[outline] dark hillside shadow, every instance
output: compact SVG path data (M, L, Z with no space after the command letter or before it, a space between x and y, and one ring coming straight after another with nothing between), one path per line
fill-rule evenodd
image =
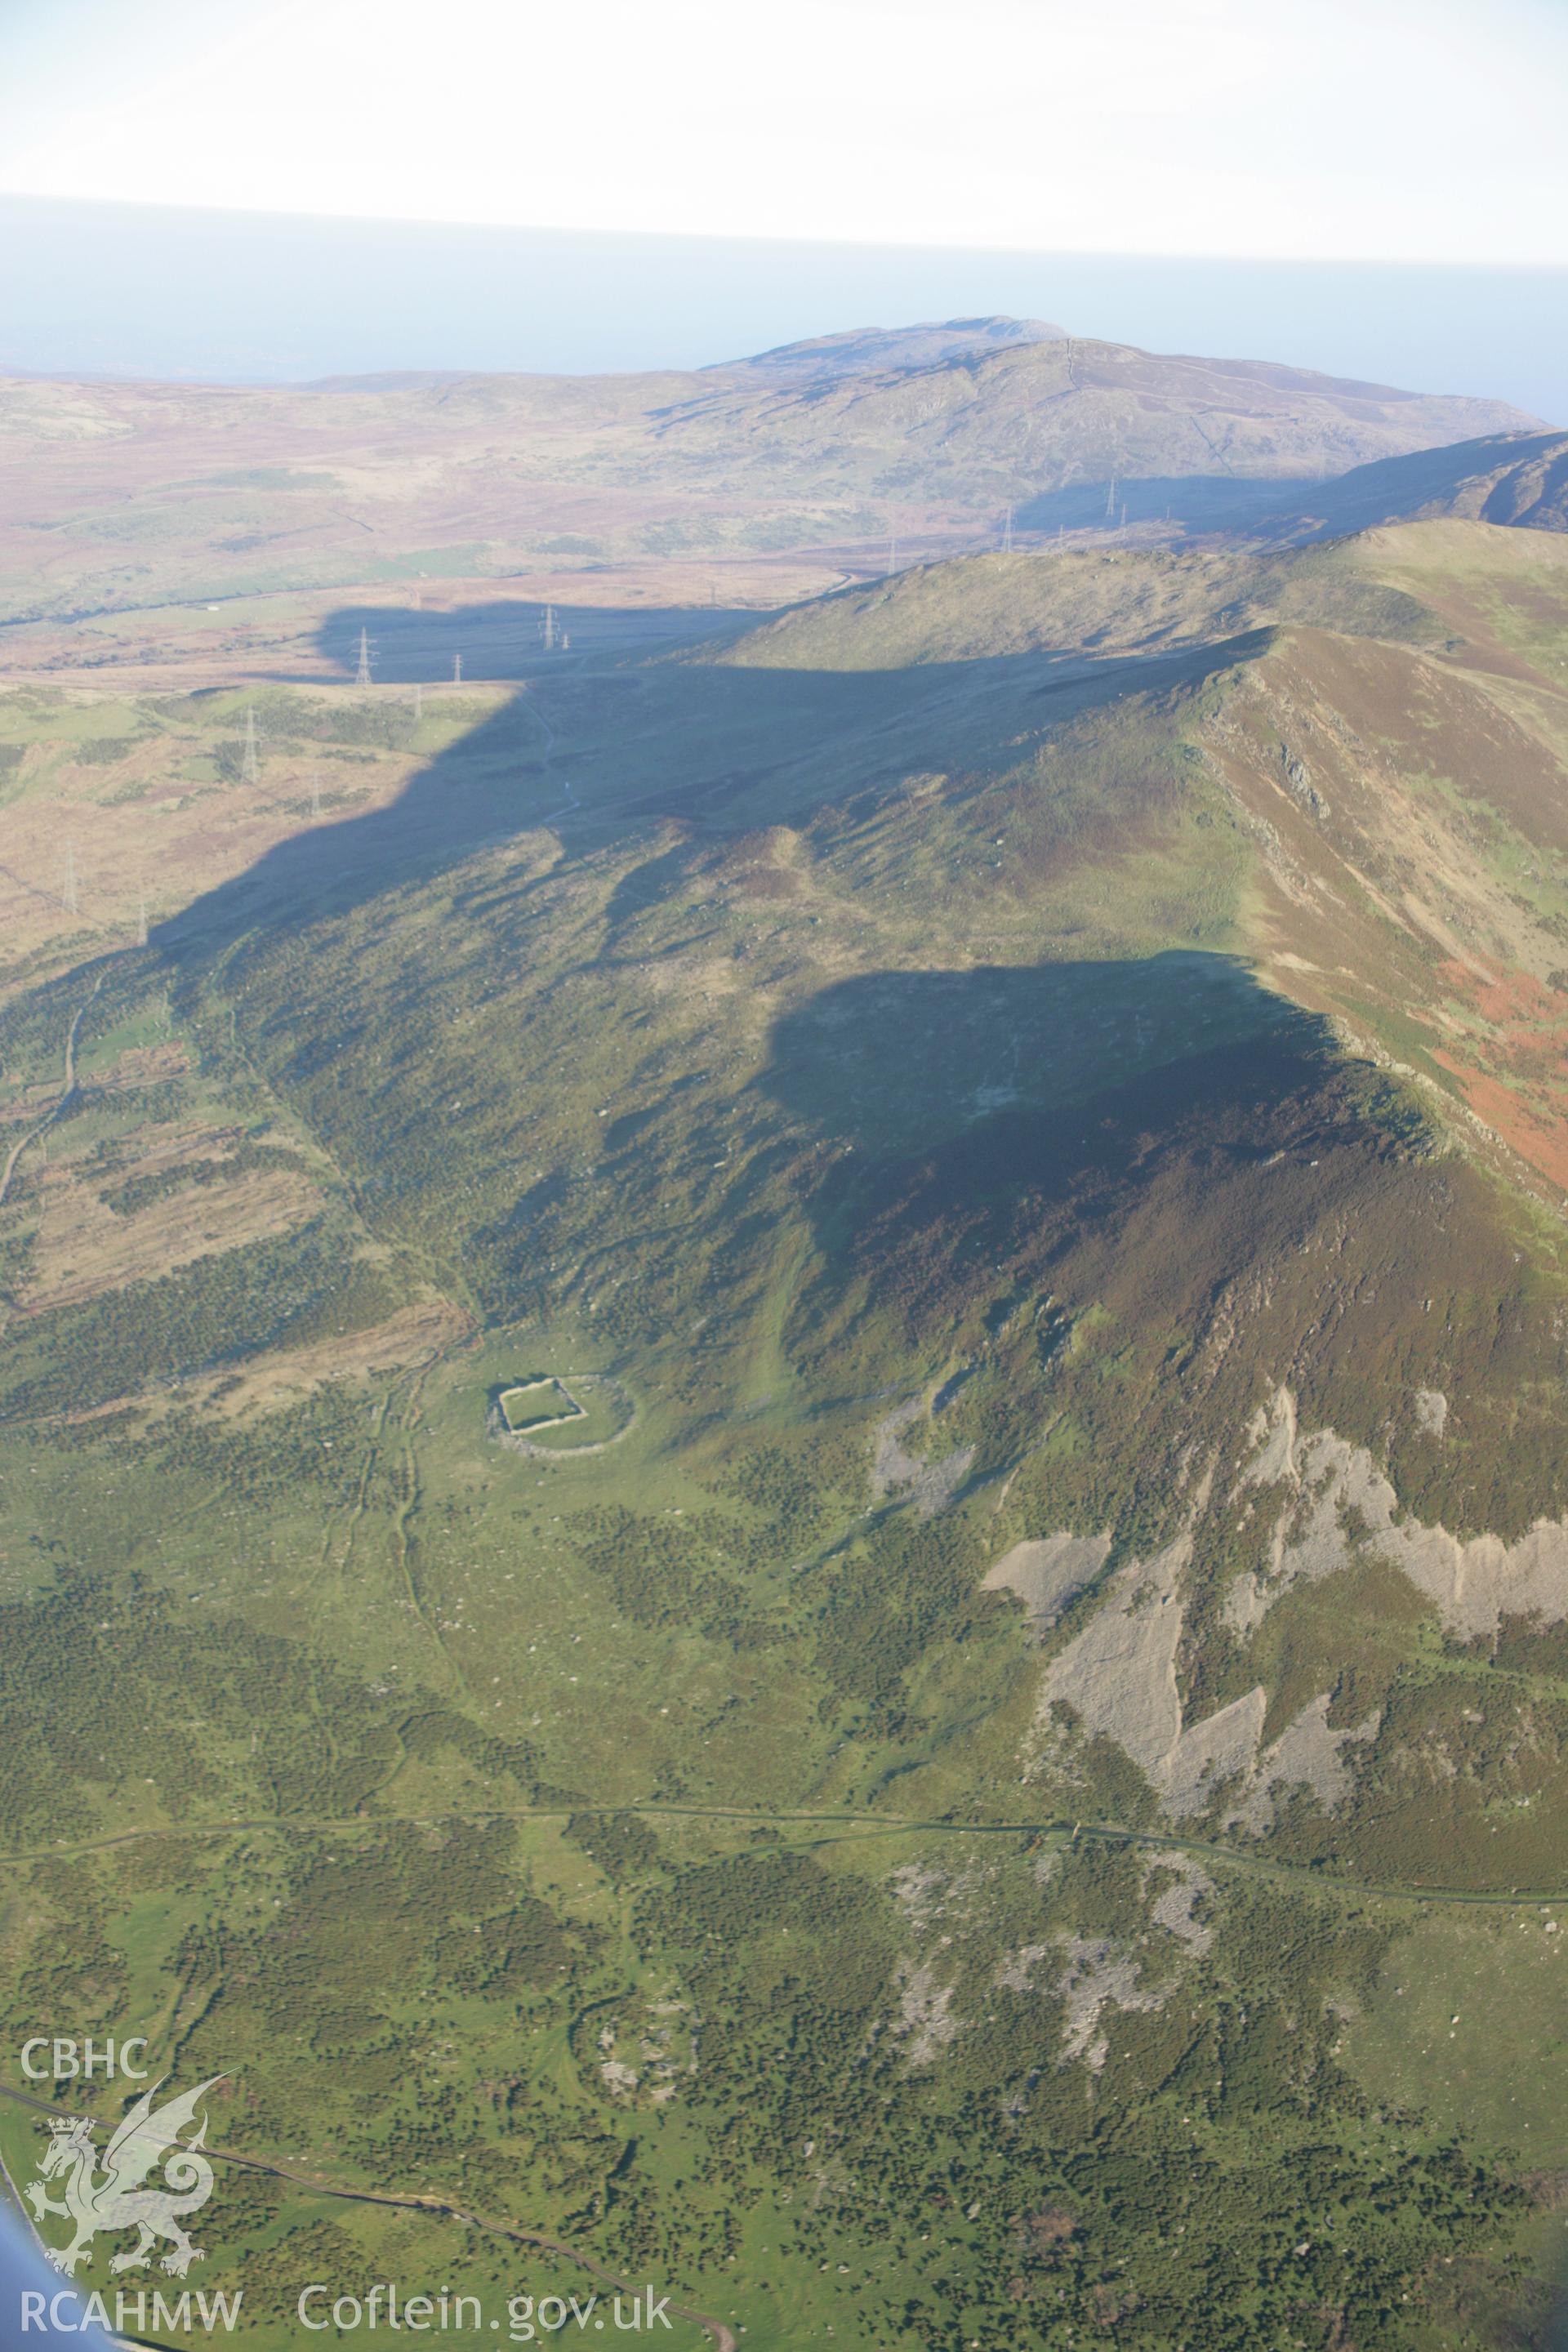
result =
M340 677L351 682L357 673L362 629L367 636L374 683L435 686L452 683L458 660L465 683L504 682L563 675L588 659L636 657L732 633L757 619L756 613L731 607L616 607L500 600L447 610L362 604L334 610L317 633L317 650L334 665Z
M804 818L850 792L893 788L910 769L952 764L970 777L1016 763L1019 731L1078 705L1113 703L1123 693L1168 690L1248 655L1253 638L1175 655L1111 656L1067 667L1049 651L881 670L802 670L675 659L666 646L633 647L648 614L603 614L605 655L543 656L526 665L526 689L434 756L391 804L359 816L311 824L156 928L151 945L178 964L202 966L249 932L285 932L363 905L384 891L448 871L480 847L544 825L575 850L669 819L717 832ZM375 644L396 626L448 618L353 606L323 622L320 644L338 662L355 656L362 625ZM464 628L517 631L517 606L469 609ZM363 709L384 726L390 711L384 697ZM624 622L626 635L617 652L611 629Z
M781 1020L763 1087L824 1149L823 1174L804 1198L822 1259L792 1311L795 1341L807 1356L833 1348L859 1322L928 1347L1026 1297L1099 1297L1125 1329L1196 1329L1226 1284L1269 1255L1291 1255L1326 1203L1401 1148L1398 1136L1378 1125L1327 1024L1272 997L1244 969L1217 957L1173 952L1142 960L943 973L881 973L839 983Z
M539 1294L541 1266L592 1267L585 1287L656 1282L706 1314L764 1279L782 1230L804 1215L817 1247L788 1308L808 1353L861 1292L919 1321L1005 1294L1017 1266L1047 1263L1068 1226L1096 1225L1111 1254L1152 1172L1176 1165L1188 1197L1156 1249L1188 1276L1192 1232L1221 1201L1230 1241L1243 1254L1264 1223L1300 1218L1304 1191L1320 1189L1321 1135L1348 1122L1332 1106L1337 1055L1327 1026L1269 996L1244 969L1218 956L1175 952L1141 959L960 971L868 972L801 999L776 1022L765 1066L738 1091L721 1045L734 1032L705 1027L662 1055L659 1087L629 1114L596 1121L587 1165L539 1168L490 1202L467 1261L479 1293L502 1316ZM620 997L618 976L601 966L597 1004L606 1034L626 1013L643 1020L640 983ZM421 1114L404 1094L373 1114L405 1151ZM521 1088L497 1119L522 1133L536 1116ZM679 1238L650 1206L682 1202ZM527 997L519 1005L548 1034L549 1006ZM638 1055L658 1051L639 1029ZM595 1066L578 1047L574 1067Z
M362 630L368 640L374 683L428 687L426 718L461 707L465 688L515 683L530 691L483 717L420 769L391 804L355 817L322 819L268 850L249 869L203 895L152 930L150 945L179 964L198 966L219 959L237 939L259 929L279 933L348 911L388 889L450 869L480 847L527 828L561 822L582 832L589 818L557 757L560 709L610 705L595 715L601 734L616 734L642 684L639 663L756 616L620 608L554 607L555 624L574 643L552 651L542 642L543 605L500 602L450 613L366 604L345 606L323 619L316 646L348 682L357 667ZM370 740L394 740L395 707L382 694L342 709L363 709L378 730ZM451 678L454 653L463 655L462 681Z
M926 1150L961 1138L994 1137L1005 1127L1038 1126L1037 1147L1074 1159L1124 1152L1133 1123L1154 1134L1197 1097L1239 1087L1249 1100L1315 1082L1339 1055L1329 1024L1270 994L1240 962L1215 954L1173 950L1147 958L939 971L878 972L841 982L785 1015L775 1029L764 1087L816 1136L882 1160ZM985 1144L977 1143L976 1183L986 1192ZM1131 1090L1117 1110L1106 1105Z
M1229 475L1152 478L1070 485L1036 497L1016 509L1015 527L1026 531L1110 530L1119 526L1124 509L1126 524L1165 523L1192 533L1246 528L1257 519L1277 510L1297 489L1309 496L1315 483L1247 479Z

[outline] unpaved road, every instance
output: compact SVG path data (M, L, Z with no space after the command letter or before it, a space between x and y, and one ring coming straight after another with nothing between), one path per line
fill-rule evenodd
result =
M13 1148L0 1174L0 1207L4 1206L17 1162L30 1144L40 1138L64 1112L76 1090L75 1055L81 1023L102 985L101 972L70 1023L65 1046L63 1091L41 1119L26 1131Z

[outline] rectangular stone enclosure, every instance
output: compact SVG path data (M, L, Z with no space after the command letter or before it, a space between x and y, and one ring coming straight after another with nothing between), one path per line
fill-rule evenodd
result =
M583 1415L584 1410L559 1379L545 1376L504 1391L499 1401L508 1428L515 1434L556 1424Z

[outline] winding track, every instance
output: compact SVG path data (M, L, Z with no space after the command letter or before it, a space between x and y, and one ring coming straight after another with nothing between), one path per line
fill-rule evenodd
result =
M14 1146L0 1174L0 1207L4 1206L16 1165L26 1148L41 1137L64 1112L76 1091L75 1055L80 1024L101 987L103 975L100 971L86 999L78 1009L68 1032L64 1057L64 1081L62 1092L45 1115Z
M220 1839L240 1833L276 1832L341 1832L398 1824L466 1823L478 1827L498 1820L562 1820L572 1811L642 1817L729 1821L811 1832L799 1842L818 1843L914 1834L967 1837L1025 1837L1062 1850L1086 1840L1202 1856L1222 1869L1352 1900L1508 1907L1568 1906L1568 1888L1465 1889L1415 1881L1404 1885L1356 1880L1316 1864L1286 1863L1215 1842L1138 1829L1115 1822L975 1821L905 1814L868 1809L795 1810L655 1801L596 1804L585 1799L569 1806L483 1806L402 1813L388 1811L340 1816L286 1814L237 1817L224 1821L151 1826L0 1855L0 1869L108 1851L149 1838ZM769 1850L754 1847L736 1855L737 1861Z

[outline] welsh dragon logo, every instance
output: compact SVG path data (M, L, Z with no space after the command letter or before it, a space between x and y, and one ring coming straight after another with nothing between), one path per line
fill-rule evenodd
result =
M204 2255L181 2224L207 2200L215 2182L211 2164L202 2152L207 2126L205 2113L193 2137L180 2144L204 2097L223 2077L219 2075L153 2110L157 2084L142 2095L114 2130L99 2160L91 2118L50 2118L50 2142L26 2192L36 2220L57 2214L72 2221L76 2232L70 2244L48 2255L55 2267L71 2275L90 2254L91 2240L100 2232L138 2231L137 2243L110 2258L111 2273L147 2264L160 2238L172 2242L161 2265L164 2272L181 2277ZM63 2176L63 2201L49 2197L46 2184ZM163 2185L147 2182L159 2160L163 2159Z

